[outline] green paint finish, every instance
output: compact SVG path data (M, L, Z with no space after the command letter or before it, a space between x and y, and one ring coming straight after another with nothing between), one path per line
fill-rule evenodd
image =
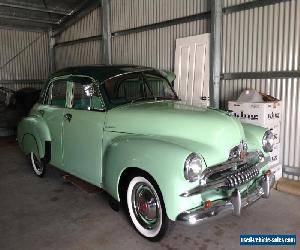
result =
M143 101L119 106L105 111L77 110L72 108L73 89L72 80L75 75L79 75L76 79L85 75L94 78L94 83L128 72L147 71L152 69L133 66L111 67L90 66L65 69L54 74L50 80L62 78L67 80L66 106L59 107L43 104L36 104L28 117L24 118L18 126L18 140L21 148L25 153L34 152L42 159L45 155L45 141L51 141L51 164L89 182L102 188L119 201L118 185L121 175L128 168L139 168L149 173L156 181L161 190L169 218L175 220L176 216L182 212L202 205L204 200L214 200L226 197L231 194L214 190L187 198L179 196L180 194L198 185L198 182L189 182L184 178L183 169L185 160L190 153L195 152L203 158L203 169L227 160L231 149L243 140L247 140L250 150L261 150L261 142L265 129L250 125L243 125L235 118L228 116L226 112L202 107L194 107L175 100L149 101ZM105 108L106 97L104 92L101 96L93 97L91 102L99 109ZM174 75L168 73L168 80L175 79ZM246 190L250 184L240 187L241 191ZM261 174L266 170L267 166L261 170ZM69 120L65 118L72 116Z
M63 133L62 137L63 145L63 165L62 169L99 187L101 182L102 160L102 146L103 130L106 113L104 112L91 111L70 109L66 109L66 113L72 115L72 119L69 121L65 119L63 121Z
M124 132L133 134L152 135L167 137L179 144L184 146L188 149L202 155L205 159L207 165L210 166L224 161L228 159L228 153L232 148L240 143L241 139L245 139L243 129L239 121L230 117L224 113L206 108L201 108L183 104L177 101L154 101L152 102L146 102L124 105L114 109L108 112L106 131L113 131Z
M165 138L153 136L131 135L126 135L117 133L107 132L105 142L107 146L105 156L103 174L103 188L113 195L114 198L119 199L118 194L118 186L116 185L123 171L129 167L137 167L149 173L156 181L161 190L164 200L169 218L174 220L179 211L183 211L190 208L200 205L201 197L183 198L179 196L182 192L198 185L195 183L191 183L185 180L183 174L183 165L186 158L190 151L183 147Z
M266 129L258 126L243 123L242 126L243 124L244 131L247 139L248 147L250 151L259 150L263 152L264 152L263 148L262 147L262 139ZM266 156L269 154L265 153Z

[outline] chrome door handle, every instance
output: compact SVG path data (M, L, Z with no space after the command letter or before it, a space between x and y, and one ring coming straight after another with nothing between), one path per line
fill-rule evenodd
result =
M64 115L64 118L70 122L72 118L72 115L69 113L68 113Z

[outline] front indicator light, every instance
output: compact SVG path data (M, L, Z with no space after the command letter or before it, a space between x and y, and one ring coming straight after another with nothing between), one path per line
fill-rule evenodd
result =
M272 175L272 171L271 170L267 170L264 175L267 176L271 176Z
M206 209L210 209L212 206L212 201L208 200L204 202L204 208Z

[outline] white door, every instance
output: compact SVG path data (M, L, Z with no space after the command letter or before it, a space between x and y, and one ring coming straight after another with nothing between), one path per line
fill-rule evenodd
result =
M209 47L210 41L210 33L205 34L176 39L175 62L175 72L176 76L175 85L175 89L180 99L190 104L197 105L209 105L209 63L210 51Z

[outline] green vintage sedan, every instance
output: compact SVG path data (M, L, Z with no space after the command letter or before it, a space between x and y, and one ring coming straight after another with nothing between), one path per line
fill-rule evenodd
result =
M18 127L18 143L25 154L29 156L35 174L42 177L48 163L103 189L119 204L123 204L134 227L143 237L154 241L162 238L172 221L176 221L188 224L196 224L229 214L240 215L241 209L262 197L268 199L275 177L268 168L269 154L273 147L273 135L271 131L256 126L243 124L225 112L205 107L192 106L180 101L172 87L172 83L175 78L173 73L150 68L130 65L98 66L69 67L54 73L49 79L37 103L32 109L29 115L21 121Z

